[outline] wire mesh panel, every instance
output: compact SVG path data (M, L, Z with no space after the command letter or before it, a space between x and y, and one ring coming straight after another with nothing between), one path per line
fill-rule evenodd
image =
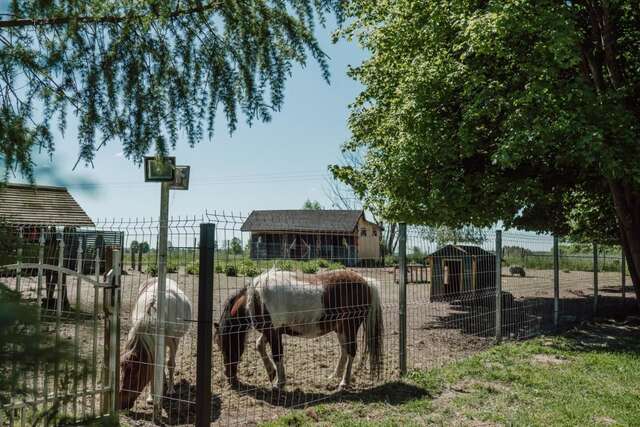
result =
M217 247L214 284L215 311L214 318L219 321L214 351L213 376L216 422L227 425L253 424L270 419L284 411L340 397L339 388L359 395L378 385L398 378L398 300L393 268L383 266L380 227L367 221L357 212L323 212L269 211L247 217L238 214L208 213L208 221L216 224ZM363 356L363 349L368 345L373 357ZM378 376L372 376L370 359Z
M501 270L503 295L503 336L514 339L530 338L545 331L553 329L554 290L553 285L553 236L516 232L505 232L503 236L503 244L502 253L503 265Z
M157 322L158 248L159 221L152 219L98 221L95 229L56 229L23 226L12 231L16 238L2 240L0 281L39 308L40 328L50 332L56 342L69 343L72 355L64 364L41 366L20 374L19 386L30 385L41 401L22 391L2 424L14 424L36 417L43 407L61 396L58 413L78 419L109 413L109 406L119 402L123 424L195 424L196 404L200 242L200 223L215 223L213 274L213 317L216 321L211 376L213 390L211 420L220 425L256 424L273 418L289 410L341 398L375 394L378 386L398 379L405 370L432 368L483 350L501 339L525 339L554 329L556 302L561 327L601 314L623 312L620 307L634 307L635 297L618 248L577 244L560 240L558 269L554 270L554 238L509 230L497 237L496 230L476 230L463 234L425 227L373 224L359 211L254 211L251 215L211 212L202 217L172 218L169 223L164 322ZM113 252L122 252L119 294L106 291L103 277L113 266ZM155 368L165 373L165 382L157 413L150 399ZM162 334L167 352L158 360L154 345ZM117 402L110 393L116 373L121 381ZM113 368L113 349L119 345L120 372ZM555 275L559 278L558 299L554 300ZM113 315L116 302L120 313L118 320Z
M2 287L5 320L14 319L3 326L4 352L1 376L10 384L10 394L2 399L2 425L35 425L52 423L59 419L80 420L95 418L114 413L113 401L117 384L114 368L116 364L112 354L102 351L109 346L116 334L111 325L117 322L117 294L118 272L102 277L106 270L105 246L96 246L96 241L87 239L96 233L66 227L57 229L49 226L23 225L3 225L0 241L0 283ZM118 271L117 258L112 264L108 267ZM13 301L13 309L7 306Z
M170 218L168 228L168 245L164 321L157 330L158 266L158 244L159 222L154 219L139 219L100 221L100 229L121 232L124 246L123 273L121 284L122 303L121 312L121 356L122 362L120 402L124 423L128 421L171 424L193 424L195 420L196 363L198 284L199 228L202 218ZM154 417L152 378L155 368L163 370L165 377L163 395L159 397L161 407L159 416ZM164 361L158 361L155 352L155 343L160 333L164 336L165 348Z
M408 369L431 368L468 355L487 347L495 335L495 304L496 264L494 236L490 231L477 236L474 241L454 241L444 234L424 227L409 227L407 239L407 327ZM396 260L387 258L387 264L396 264Z

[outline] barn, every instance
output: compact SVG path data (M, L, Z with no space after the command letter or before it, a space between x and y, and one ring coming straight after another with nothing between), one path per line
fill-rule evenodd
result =
M430 267L431 275L431 300L438 300L454 298L458 298L466 294L475 292L479 290L495 290L496 276L496 255L477 246L463 245L446 245L429 255L427 259Z
M0 266L15 263L17 258L17 248L20 247L23 262L38 262L41 236L44 242L44 264L57 265L59 261L60 238L64 241L63 266L73 270L77 268L77 250L82 247L83 255L82 271L86 274L92 273L95 268L95 254L101 253L101 272L107 267L105 263L107 248L122 247L123 234L118 231L97 231L92 220L64 187L41 186L9 183L0 187L0 220L13 236L13 241L5 248L0 247ZM47 270L46 275L47 291L44 303L48 307L53 305L53 283L57 283L57 273ZM66 276L61 281L66 284ZM24 270L23 274L33 273ZM67 304L65 293L65 306Z
M348 266L371 264L379 261L381 256L380 243L380 227L366 219L364 211L360 210L261 210L252 212L241 227L242 231L251 233L250 242L250 257L255 260L268 259L288 259L301 260L321 258L340 262Z

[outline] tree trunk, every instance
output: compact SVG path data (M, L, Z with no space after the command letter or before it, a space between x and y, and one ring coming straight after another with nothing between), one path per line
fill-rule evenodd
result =
M614 204L620 227L621 243L624 251L636 296L636 303L640 309L640 201L639 195L628 186L622 183L616 182L609 182L613 197Z
M387 237L386 248L388 254L392 255L394 254L397 243L397 225L396 223L393 223L389 224Z

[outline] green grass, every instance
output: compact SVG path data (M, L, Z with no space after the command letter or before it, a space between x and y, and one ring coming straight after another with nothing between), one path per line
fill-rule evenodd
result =
M294 412L267 425L276 426L320 424L346 426L458 425L573 426L609 425L626 426L638 425L640 415L640 325L631 328L627 325L605 323L561 337L543 337L525 342L503 344L465 360L438 369L411 372L405 383L399 383L380 392L346 395L346 401L319 405L303 411Z
M553 258L551 254L528 254L524 256L509 256L505 257L504 261L507 266L517 265L522 266L526 269L531 269L548 270L553 269ZM578 271L593 272L593 255L584 254L582 255L566 255L560 256L560 269L568 271ZM598 271L603 272L619 272L621 268L621 264L620 257L604 256L600 255L598 262Z

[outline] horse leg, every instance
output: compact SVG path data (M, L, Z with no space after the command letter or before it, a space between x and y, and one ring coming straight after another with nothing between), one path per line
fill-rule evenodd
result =
M346 329L345 338L346 343L347 357L346 368L343 374L342 380L339 385L339 390L342 390L350 386L351 378L352 364L356 355L357 349L357 326L353 325L349 325Z
M169 380L168 385L167 394L175 394L174 381L174 373L176 364L175 359L179 342L178 338L168 338L167 343L169 347L168 369L169 373Z
M329 379L336 378L340 378L343 374L344 369L347 361L347 357L346 340L344 334L338 331L337 334L340 346L340 356L337 364L334 371L330 376Z
M266 351L266 346L268 339L265 333L262 333L256 341L256 349L259 353L267 373L269 378L269 382L273 382L276 376L276 369L274 363L268 355Z
M282 333L278 330L272 330L269 335L269 339L272 352L272 357L276 367L276 381L273 385L274 388L280 389L284 387L286 381L285 376L283 353Z
M155 382L153 373L152 372L151 381L149 385L148 392L148 393L146 401L147 404L153 404L153 394L154 386Z

